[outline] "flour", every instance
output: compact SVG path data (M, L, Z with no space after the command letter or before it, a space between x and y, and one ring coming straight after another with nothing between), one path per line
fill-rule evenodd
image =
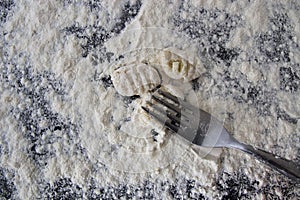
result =
M86 197L91 189L90 182L94 181L100 191L94 192L101 195L100 187L110 185L130 184L135 185L146 180L155 183L167 182L171 185L186 179L197 180L197 192L212 200L231 192L218 189L226 182L217 182L221 171L233 174L240 169L249 181L257 180L260 185L254 187L260 194L252 194L250 188L251 198L259 198L262 191L269 192L266 182L278 184L284 179L253 158L235 150L212 149L193 146L182 138L165 130L163 126L147 115L141 108L150 97L150 90L161 84L164 89L214 114L238 140L294 160L299 157L299 124L300 108L295 104L299 99L299 28L299 11L290 9L285 16L275 12L271 2L259 1L185 1L161 2L148 1L141 5L136 1L125 2L121 1L82 1L39 1L25 0L16 2L13 15L0 28L5 32L1 41L1 68L2 72L0 93L1 133L1 166L15 172L13 180L19 199L34 199L50 193L60 178L69 178L79 195L72 198ZM125 68L129 70L132 81L123 85L122 77L115 74L118 69L123 73ZM173 191L165 188L151 193L171 198L164 191ZM166 63L170 59L176 60L170 69ZM143 80L136 72L136 68L143 74ZM281 6L292 6L283 1ZM282 196L285 190L280 190L278 196ZM277 28L286 31L278 34ZM259 189L266 186L266 191Z

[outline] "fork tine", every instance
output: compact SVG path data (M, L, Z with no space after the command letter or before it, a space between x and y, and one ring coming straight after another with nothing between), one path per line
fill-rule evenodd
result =
M169 108L179 114L181 114L181 110L177 107L161 98L157 96L153 95L152 98L156 101Z
M171 100L175 103L181 106L181 110L185 110L194 111L195 106L194 108L192 105L185 101L181 100L175 96L168 92L163 91L159 89L160 90L157 90L158 93L164 97Z
M143 106L142 105L142 109L147 113L153 117L157 120L162 124L163 124L169 129L175 132L179 131L178 130L178 127L170 122L171 121L166 120L165 118L149 109L150 108L147 108Z
M168 110L163 110L163 108L156 105L148 101L146 103L154 109L161 113L161 114L165 114L166 112L166 116L171 120L178 124L182 123L181 122L181 119L175 115L170 112L172 111Z
M167 117L173 121L178 124L182 124L181 123L180 117L179 119L178 117L174 115L169 112L167 112Z
M163 96L171 100L177 104L179 104L179 102L177 98L178 97L176 97L171 94L167 92L165 92L159 89L157 92Z

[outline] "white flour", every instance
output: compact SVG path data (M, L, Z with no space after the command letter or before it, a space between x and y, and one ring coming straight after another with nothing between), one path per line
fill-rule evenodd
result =
M147 52L154 52L168 49L188 61L201 63L198 74L210 73L210 77L201 75L199 79L200 90L195 93L197 99L186 97L224 122L226 128L239 140L275 153L289 159L295 159L299 150L299 142L292 140L300 137L300 120L293 124L276 117L276 105L287 112L291 116L299 120L300 108L296 103L299 99L299 91L288 95L280 89L277 70L280 64L262 66L258 63L250 60L250 54L257 55L253 48L253 37L259 32L269 30L268 15L272 12L269 1L256 1L249 3L245 1L236 1L232 4L225 1L191 1L190 4L208 9L219 9L231 13L243 15L242 25L232 32L226 47L239 48L243 51L230 65L230 77L246 77L247 82L239 82L240 86L251 84L258 85L262 82L277 91L269 94L277 93L271 99L270 115L262 117L251 103L239 103L234 99L234 94L224 95L227 88L221 79L226 70L225 64L210 61L205 55L204 49L199 48L195 41L183 34L171 29L168 20L181 5L180 1L174 1L167 5L166 1L146 1L139 13L120 34L106 39L104 46L107 52L113 52L113 62L93 63L97 56L101 54L102 49L97 47L86 57L81 56L82 52L80 40L73 35L66 36L62 30L75 23L85 27L96 24L108 29L112 28L112 22L121 14L115 7L123 5L121 1L104 1L102 11L98 13L92 12L82 2L64 7L57 1L37 1L23 0L16 3L14 16L2 26L6 33L4 40L9 59L15 60L20 67L28 62L17 56L21 52L27 55L35 73L49 71L55 73L55 78L63 80L68 92L63 97L54 92L46 93L45 98L50 101L51 110L60 114L65 118L70 118L71 122L80 125L78 136L71 142L66 138L62 141L56 140L48 147L57 153L49 158L45 167L37 168L25 153L29 143L21 133L12 117L5 117L11 107L22 107L22 96L15 91L7 91L1 87L1 121L0 128L10 134L1 143L7 143L9 154L1 156L1 165L17 172L14 180L21 199L32 199L39 189L38 179L42 176L44 181L52 183L62 176L70 177L73 182L82 186L83 190L87 190L85 184L91 177L102 185L125 183L134 184L147 179L156 181L173 180L182 177L189 177L201 183L202 192L210 198L218 197L214 182L219 170L234 171L240 168L252 179L264 183L269 168L249 156L235 150L208 149L192 146L180 138L163 131L162 127L143 113L140 108L142 99L129 99L132 103L127 103L121 95L112 87L106 87L100 81L94 80L95 73L100 78L110 75L116 67L129 63L142 61L148 56ZM288 13L294 27L294 43L300 44L299 11L290 9ZM300 62L299 47L290 50L290 58L295 64ZM76 143L80 143L85 150L84 154L76 154ZM159 134L154 142L151 130L156 126ZM58 138L65 138L63 131L54 132ZM183 12L182 17L188 20L190 14ZM213 25L208 21L204 23L207 29ZM191 89L191 84L187 83L185 87ZM174 93L182 94L173 87ZM273 176L276 181L282 176ZM92 28L86 33L92 35ZM115 127L122 125L120 131ZM203 38L203 44L208 43ZM116 58L122 54L123 58ZM219 83L223 87L216 87ZM41 82L39 87L46 83ZM229 117L230 112L234 118ZM0 52L2 57L5 52ZM223 20L221 15L219 21Z

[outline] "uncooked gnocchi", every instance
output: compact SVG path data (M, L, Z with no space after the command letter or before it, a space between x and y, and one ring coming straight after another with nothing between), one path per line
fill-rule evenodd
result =
M160 54L159 61L161 66L164 71L170 78L175 79L181 79L185 82L191 81L199 76L199 72L197 70L196 66L192 64L188 61L180 57L180 56L169 51L162 51Z
M113 72L112 76L112 81L115 88L118 93L124 96L128 96L139 95L151 90L161 84L161 78L157 70L149 65L143 64L144 63L140 63L138 64L134 64L123 66Z

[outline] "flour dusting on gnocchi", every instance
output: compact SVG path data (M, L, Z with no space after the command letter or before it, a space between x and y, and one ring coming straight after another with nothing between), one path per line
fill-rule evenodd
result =
M190 81L199 77L201 73L204 69L203 65L199 59L194 59L193 63L189 60L185 59L177 54L177 51L174 53L168 49L159 50L149 54L145 53L143 61L138 59L134 61L130 60L127 64L118 68L112 72L112 81L114 85L117 92L122 95L125 96L141 95L148 92L152 90L156 87L160 85L167 85L171 80L175 80L182 81L186 83Z
M195 64L191 64L188 60L184 59L178 55L169 51L162 51L159 56L159 62L162 67L162 68L167 75L171 78L176 80L181 79L185 82L187 82L199 77L200 73L197 69ZM202 67L202 64L201 66L198 67Z
M157 70L149 65L143 64L144 63L140 63L138 64L133 64L124 66L114 71L112 75L112 81L118 93L124 96L127 96L140 95L155 88L156 87L160 84L161 84L161 78Z

